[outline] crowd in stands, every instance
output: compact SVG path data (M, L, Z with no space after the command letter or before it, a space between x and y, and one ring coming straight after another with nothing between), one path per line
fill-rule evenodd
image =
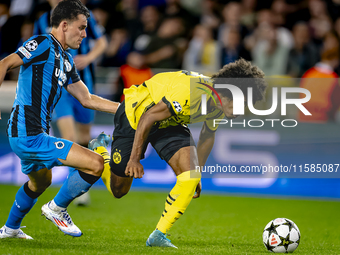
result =
M224 65L241 58L251 61L262 69L267 76L287 76L300 79L309 70L322 60L321 56L326 55L333 60L332 67L334 72L339 76L340 0L241 0L237 1L219 0L82 0L92 12L108 41L108 47L97 62L99 66L120 68L121 72L131 72L144 79L151 76L153 68L193 70L208 75L216 72ZM50 11L49 0L0 0L0 59L15 51L17 47L32 35L34 23L42 13ZM126 79L122 73L122 82L136 79Z

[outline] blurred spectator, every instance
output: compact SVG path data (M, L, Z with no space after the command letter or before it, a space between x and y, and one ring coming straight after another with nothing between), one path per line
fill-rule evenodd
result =
M276 27L276 33L277 39L280 43L283 46L289 49L293 47L294 43L294 39L291 32L286 28L281 26L277 27L274 22L273 13L270 9L263 9L258 12L257 17L257 21L258 25L253 32L253 33L245 38L244 43L245 47L250 51L253 51L254 48L263 47L265 46L260 46L260 45L265 43L266 41L265 36L262 30L262 28L268 26L272 27Z
M0 28L4 25L10 16L9 9L10 11L11 0L0 0Z
M339 77L333 70L339 63L339 49L337 48L324 50L321 57L321 62L316 64L315 66L310 69L303 75L300 87L308 89L311 93L312 97L304 106L312 115L305 115L300 111L299 117L301 121L310 122L321 122L334 121L336 116L337 111L340 105L340 88L338 79Z
M286 0L274 0L272 4L271 9L273 13L273 21L276 26L284 26L286 23L286 16L288 12L288 7L285 1Z
M202 13L200 17L200 24L205 26L209 28L213 31L213 37L217 39L217 30L221 22L220 9L218 9L222 6L219 4L217 0L202 0L201 5Z
M94 18L99 26L102 27L102 33L106 33L110 39L110 35L113 30L118 29L125 29L126 27L126 21L124 16L122 12L120 3L118 1L106 0L99 0L101 1L94 2L90 1L89 8L93 14Z
M238 30L232 29L228 31L228 36L224 36L223 39L223 44L221 57L221 61L222 65L221 64L220 68L227 64L228 64L237 60L241 58L243 58L249 61L251 61L252 60L250 52L246 50L242 43L241 38L241 36Z
M166 2L166 0L140 0L138 1L139 9L145 8L143 7L147 6L151 6L150 5L154 6L158 8L159 7L164 7Z
M323 39L328 32L331 31L332 27L332 22L327 10L326 2L321 0L309 0L308 5L311 17L309 21L309 25L312 30L312 34L314 41L316 44L321 46L322 42Z
M340 0L330 0L326 1L326 2L328 6L328 10L330 14L333 21L335 21L339 16L340 18Z
M170 18L174 17L181 18L184 22L184 27L186 34L189 34L190 32L199 21L196 17L184 8L182 6L180 2L182 1L178 0L165 0L166 4L165 4L163 13L165 18Z
M201 25L197 25L194 30L194 36L190 42L187 50L185 53L183 61L183 69L191 71L195 71L206 75L210 75L216 72L220 69L221 65L220 63L221 61L220 57L221 55L220 47L217 42L213 38L212 30L208 27Z
M132 42L133 43L137 37L139 35L142 28L140 27L142 26L139 20L138 15L139 17L138 4L138 0L122 0L120 4L121 8L121 11L124 17L125 25L125 27L128 33L129 37L129 38Z
M34 24L34 22L32 20L28 19L26 19L22 25L21 30L21 38L17 46L17 48L18 48L23 45L23 43L29 39L29 38L33 36Z
M305 72L316 64L319 59L319 54L314 44L310 40L310 35L309 31L308 24L304 22L300 22L293 26L294 47L290 50L288 60L287 70L287 74L292 77L301 77Z
M154 6L147 6L141 9L140 18L142 26L140 33L138 34L133 46L134 46L134 49L140 52L144 50L148 45L150 42L152 36L156 35L158 27L159 27L160 19L160 15L158 9Z
M152 68L180 68L185 48L187 43L183 36L184 30L185 30L182 19L174 17L165 19L161 24L158 30L156 35L152 37L149 44L142 53L144 56L145 63Z
M35 21L39 19L44 13L52 11L49 3L48 2L44 2L42 3L36 3L34 6L30 15L30 19L33 21Z
M254 29L256 24L256 15L255 11L257 4L257 0L242 0L241 3L242 7L241 8L241 24L242 24L247 27L248 30L250 31Z
M218 41L221 42L223 41L223 38L227 37L230 29L234 29L238 30L240 34L242 39L249 33L248 29L243 25L242 25L240 21L241 19L241 4L237 2L229 2L223 9L222 16L223 14L223 23L219 26L218 33Z
M335 48L339 48L340 44L339 42L339 38L335 32L331 31L327 33L326 33L323 40L322 45L322 50L327 50Z
M21 37L21 27L25 19L25 16L19 15L11 16L9 11L11 4L11 0L0 0L0 59L4 58L16 50Z
M271 25L267 24L263 24L259 26L261 37L264 38L264 42L256 45L252 52L254 64L258 66L259 68L263 70L266 76L278 75L282 75L286 74L287 63L288 59L289 48L281 43L278 39L277 30Z
M104 5L101 1L100 4L92 6L91 5L92 9L91 10L94 18L99 26L102 28L102 32L104 33L107 28L110 17L110 9L106 8L109 6Z
M63 0L47 0L50 5L51 9L50 11L46 12L35 22L34 27L34 32L33 30L34 35L46 34L50 33L52 28L50 24L51 13L54 8L58 5L58 3L62 1Z
M338 38L340 38L340 17L338 18L337 18L334 24L334 30L337 35Z
M123 65L119 68L119 76L117 92L115 96L116 97L111 100L116 101L124 101L123 89L131 87L133 85L139 85L153 76L151 69L149 67L145 66L143 57L139 54L135 52L131 52L127 57L127 63Z
M128 31L124 28L118 28L113 30L112 30L111 34L110 32L109 44L105 52L104 57L101 63L102 66L106 67L110 66L113 67L118 67L126 63L126 59L129 53L131 52L132 48L132 44L130 40L129 39Z

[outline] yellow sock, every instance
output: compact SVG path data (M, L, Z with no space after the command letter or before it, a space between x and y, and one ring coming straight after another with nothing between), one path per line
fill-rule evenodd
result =
M177 181L174 187L170 192L166 200L165 205L165 209L157 225L156 229L157 229L166 234L175 222L184 212L190 203L195 192L196 187L199 182L201 178L201 174L193 170L191 171L187 171L177 176Z
M106 148L102 146L95 148L94 151L101 155L104 159L104 170L101 177L109 192L112 194L111 187L111 171L109 163L110 161L110 156Z

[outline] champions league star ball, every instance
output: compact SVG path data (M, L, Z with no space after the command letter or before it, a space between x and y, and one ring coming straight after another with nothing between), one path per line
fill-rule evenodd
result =
M288 219L284 218L278 218L269 222L264 229L263 234L263 242L268 251L276 253L290 253L294 251L298 247L300 240L300 232L296 224L292 221Z

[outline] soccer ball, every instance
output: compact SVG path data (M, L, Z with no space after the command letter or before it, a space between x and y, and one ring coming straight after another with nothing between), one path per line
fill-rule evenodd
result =
M292 221L288 219L284 218L278 218L269 222L265 227L263 233L263 242L268 251L276 253L284 253L293 252L298 246L300 242L300 232L296 224Z

